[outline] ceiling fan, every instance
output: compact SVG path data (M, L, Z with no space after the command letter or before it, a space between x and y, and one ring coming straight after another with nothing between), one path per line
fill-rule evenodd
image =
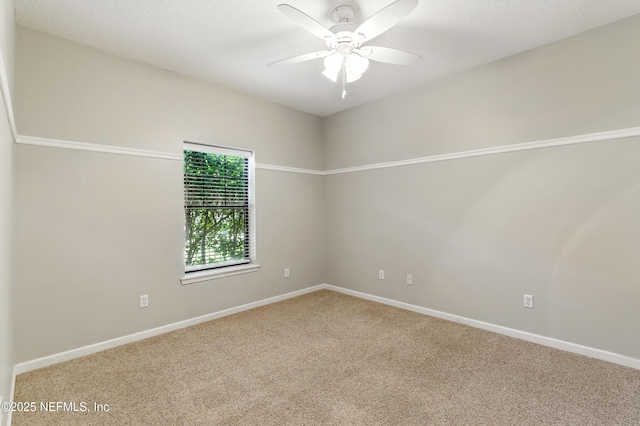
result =
M421 57L411 53L387 47L363 45L392 27L411 12L418 4L418 0L397 0L382 9L359 25L352 22L355 12L353 7L346 5L339 6L334 9L332 15L337 25L327 28L303 12L288 4L278 4L278 9L301 27L325 41L327 49L301 55L271 63L269 66L293 64L320 58L324 58L324 71L321 73L334 82L340 81L342 85L342 98L346 97L346 84L358 80L368 67L370 60L380 62L403 65L414 65L422 61Z

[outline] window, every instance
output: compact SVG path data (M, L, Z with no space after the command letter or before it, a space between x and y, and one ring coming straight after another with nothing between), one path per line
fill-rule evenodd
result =
M253 152L228 148L190 143L185 143L183 167L184 171L184 253L185 277L181 280L184 284L257 270L258 266L255 262L254 191L254 165Z

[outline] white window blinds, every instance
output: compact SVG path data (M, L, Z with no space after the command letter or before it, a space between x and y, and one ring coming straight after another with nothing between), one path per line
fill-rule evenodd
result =
M253 189L252 180L252 163L253 157L251 152L189 143L184 145L184 203L185 225L185 270L190 271L217 268L251 262L253 249L252 220Z

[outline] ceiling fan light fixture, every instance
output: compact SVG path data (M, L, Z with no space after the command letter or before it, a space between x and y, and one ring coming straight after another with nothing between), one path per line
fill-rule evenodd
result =
M344 56L340 53L334 53L334 54L327 56L324 61L325 68L322 74L333 82L337 82L339 73L344 69L346 82L349 83L353 82L359 79L368 67L369 63L368 59L356 54L351 54Z
M369 60L366 58L361 56L356 53L353 53L348 56L347 60L350 67L358 74L362 75L368 68L369 64Z
M348 71L347 70L346 77L346 82L349 83L356 81L362 77L362 76L363 75Z
M322 73L323 75L335 83L336 81L337 83L338 75L340 70L339 69L335 71L327 69L325 69Z
M344 61L344 57L340 52L335 52L325 57L324 62L325 69L332 73L338 73L342 66Z
M351 83L361 78L362 77L362 73L360 73L355 69L351 65L348 61L345 64L345 77L346 83Z

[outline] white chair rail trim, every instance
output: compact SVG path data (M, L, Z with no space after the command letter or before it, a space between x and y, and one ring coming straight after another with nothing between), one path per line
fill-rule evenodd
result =
M428 156L402 160L328 170L324 171L260 163L256 163L256 169L283 172L324 176L412 165L490 155L587 143L610 141L620 139L640 136L640 127L635 127L567 137L520 143ZM115 154L130 155L177 161L182 161L182 154L161 152L81 142L30 136L18 135L15 141L19 144L80 150Z

